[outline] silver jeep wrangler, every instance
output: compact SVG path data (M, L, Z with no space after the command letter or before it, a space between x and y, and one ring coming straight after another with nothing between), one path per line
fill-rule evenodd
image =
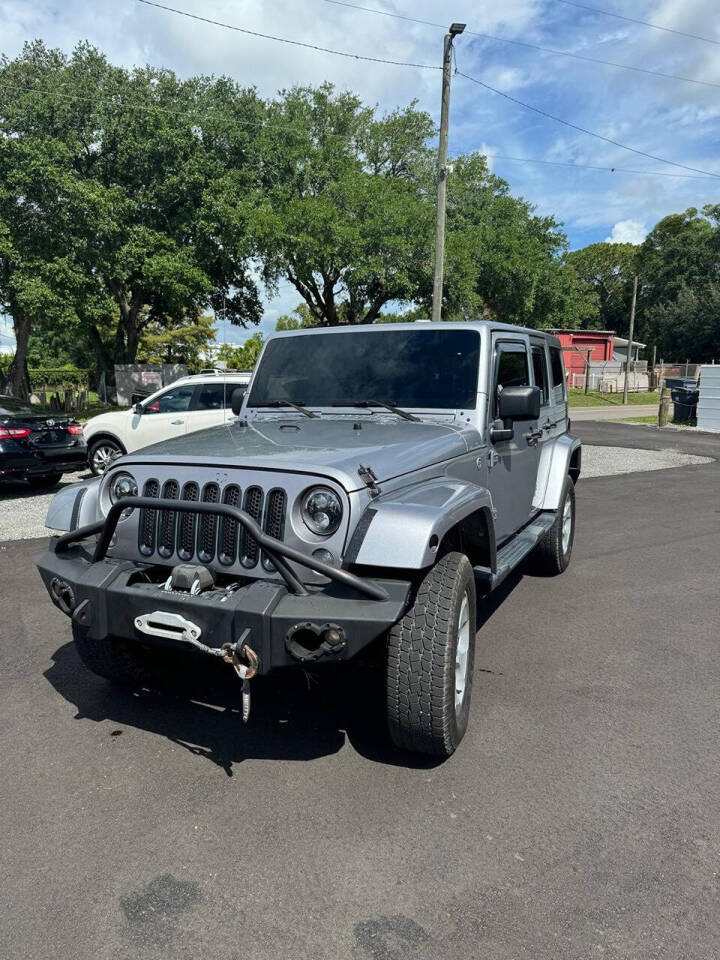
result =
M63 489L50 504L47 526L68 532L54 538L38 566L53 602L70 617L79 656L92 671L115 682L149 685L159 645L175 653L187 649L227 660L243 680L243 715L249 714L249 678L280 668L349 660L373 643L384 648L388 729L397 746L424 753L449 756L461 741L468 724L475 647L477 595L486 596L526 557L540 573L559 574L568 566L573 545L576 483L581 469L581 443L570 435L564 370L559 340L541 331L489 322L385 324L281 333L268 340L248 389L234 392L232 422L157 444L116 460L103 477Z

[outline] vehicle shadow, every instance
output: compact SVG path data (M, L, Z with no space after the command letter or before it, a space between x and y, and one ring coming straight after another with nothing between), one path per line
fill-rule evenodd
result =
M89 672L80 660L71 641L56 650L45 676L57 692L77 709L77 721L105 721L154 733L213 763L228 776L232 776L234 765L248 759L308 761L339 752L348 742L361 756L379 763L416 769L431 769L443 763L443 758L426 757L397 749L391 743L385 725L385 693L381 650L371 650L367 659L319 668L313 672L286 670L252 680L252 710L248 725L241 722L241 685L229 666L211 659L191 655L169 664L160 689L131 691L113 685ZM523 577L522 570L515 571L489 596L478 598L477 628L480 632ZM480 633L476 656L476 670L490 673L484 666Z
M92 479L93 475L88 469L76 473L64 474L61 480L56 485L45 487L32 486L28 481L18 480L0 480L0 500L16 500L31 499L41 496L54 495L64 487L77 482Z
M198 656L185 661L185 671L174 670L164 679L160 691L132 691L119 688L90 673L81 662L72 643L66 643L53 654L53 664L44 675L59 694L77 708L76 720L107 721L157 734L214 764L228 776L232 776L234 765L248 759L311 760L340 751L348 741L359 754L378 763L426 770L438 765L442 759L425 757L395 749L385 728L383 672L374 664L355 663L324 668L313 674L298 670L279 671L268 677L258 677L252 681L252 710L249 722L244 726L241 716L241 684L228 665Z

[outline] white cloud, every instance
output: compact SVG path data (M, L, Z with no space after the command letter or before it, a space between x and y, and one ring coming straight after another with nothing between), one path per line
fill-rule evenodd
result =
M629 243L637 245L643 242L648 232L643 222L631 219L625 219L617 222L613 227L610 236L606 237L605 242L610 243Z

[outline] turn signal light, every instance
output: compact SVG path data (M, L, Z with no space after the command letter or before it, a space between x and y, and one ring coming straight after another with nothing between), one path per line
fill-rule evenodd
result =
M17 428L0 426L0 439L24 439L31 435L31 429L27 428Z

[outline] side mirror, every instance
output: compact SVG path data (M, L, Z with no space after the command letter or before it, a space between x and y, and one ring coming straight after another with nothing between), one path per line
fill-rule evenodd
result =
M235 416L239 415L241 410L243 401L246 391L246 387L240 387L233 391L231 402L232 411Z
M538 419L540 414L541 390L536 386L511 386L503 389L498 395L498 417L504 421L521 421Z
M144 409L142 403L138 402L134 404L133 410L134 414L138 415L142 415L144 411Z

